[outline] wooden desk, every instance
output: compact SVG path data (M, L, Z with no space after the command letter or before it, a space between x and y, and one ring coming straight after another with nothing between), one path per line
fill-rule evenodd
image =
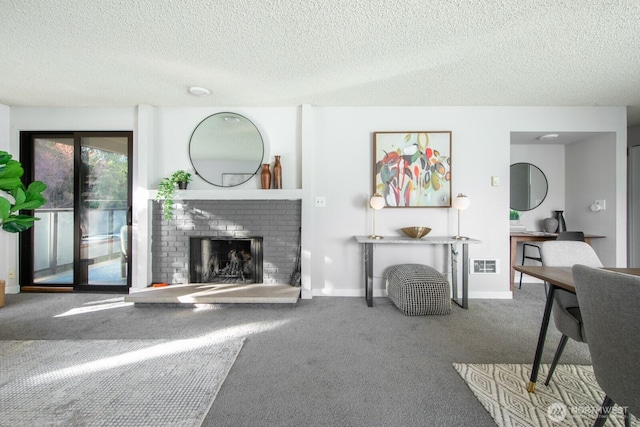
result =
M540 363L549 322L554 296L556 289L563 289L569 292L575 293L575 289L571 267L526 266L514 266L515 270L545 281L550 285L544 312L537 345L529 384L527 389L530 393L534 392ZM607 270L640 276L640 268L604 268Z
M516 261L518 243L523 242L539 242L556 239L558 234L556 233L532 232L510 232L510 290L514 291L515 272L514 268L517 264L517 259ZM585 242L591 245L591 239L596 238L604 238L605 236L585 234Z
M464 309L468 308L468 272L469 268L468 255L468 245L481 243L481 241L475 239L459 240L446 236L426 236L419 239L401 236L385 236L381 239L372 239L367 236L354 236L357 242L363 245L364 249L365 277L364 276L365 294L366 302L369 307L373 307L373 246L382 244L429 245L446 245L450 247L451 259L453 301ZM458 245L462 245L462 295L458 296L457 274L458 254Z

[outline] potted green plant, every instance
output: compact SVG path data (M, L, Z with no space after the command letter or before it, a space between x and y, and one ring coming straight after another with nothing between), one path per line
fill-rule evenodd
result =
M186 189L188 184L191 180L191 173L187 172L183 170L179 170L173 173L171 178L173 182L177 184L179 189Z
M0 223L2 230L12 233L17 233L22 232L32 227L34 223L38 218L28 215L20 214L20 210L33 210L45 204L46 200L41 193L46 189L46 185L40 181L34 181L26 188L21 179L24 173L21 163L12 159L12 155L4 151L0 151ZM5 285L5 281L0 279L0 307L4 306Z
M191 180L191 174L183 170L179 170L174 172L171 177L166 177L161 180L158 186L158 189L155 200L163 203L162 206L165 220L173 220L173 211L174 197L176 186L181 189L186 189L188 184Z

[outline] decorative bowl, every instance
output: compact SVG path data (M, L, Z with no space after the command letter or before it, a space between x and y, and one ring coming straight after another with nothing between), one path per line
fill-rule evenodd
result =
M415 227L405 227L401 229L408 237L415 238L421 238L428 234L431 230L431 228L427 227L413 226Z

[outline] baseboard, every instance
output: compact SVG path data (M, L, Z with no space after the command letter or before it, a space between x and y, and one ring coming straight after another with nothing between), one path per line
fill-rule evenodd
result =
M469 299L513 299L513 293L510 291L493 291L489 292L469 292Z
M364 290L354 289L332 289L327 288L323 289L313 289L313 296L324 296L347 297L364 297L365 295ZM512 291L493 291L491 292L469 292L469 299L513 299ZM383 289L373 289L373 297L387 297L387 292Z
M325 296L348 297L360 297L364 298L365 294L364 290L356 289L337 289L326 288L322 289L313 289L313 296ZM373 289L373 297L386 297L387 295L386 290L381 290Z

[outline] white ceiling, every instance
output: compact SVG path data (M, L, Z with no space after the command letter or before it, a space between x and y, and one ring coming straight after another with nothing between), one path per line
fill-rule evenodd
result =
M288 106L304 104L343 106L628 106L628 125L640 124L640 0L542 0L538 1L458 0L245 0L223 1L187 0L0 0L0 103L12 106L131 106L141 104L160 106ZM195 97L186 90L193 85L210 88L212 96Z

